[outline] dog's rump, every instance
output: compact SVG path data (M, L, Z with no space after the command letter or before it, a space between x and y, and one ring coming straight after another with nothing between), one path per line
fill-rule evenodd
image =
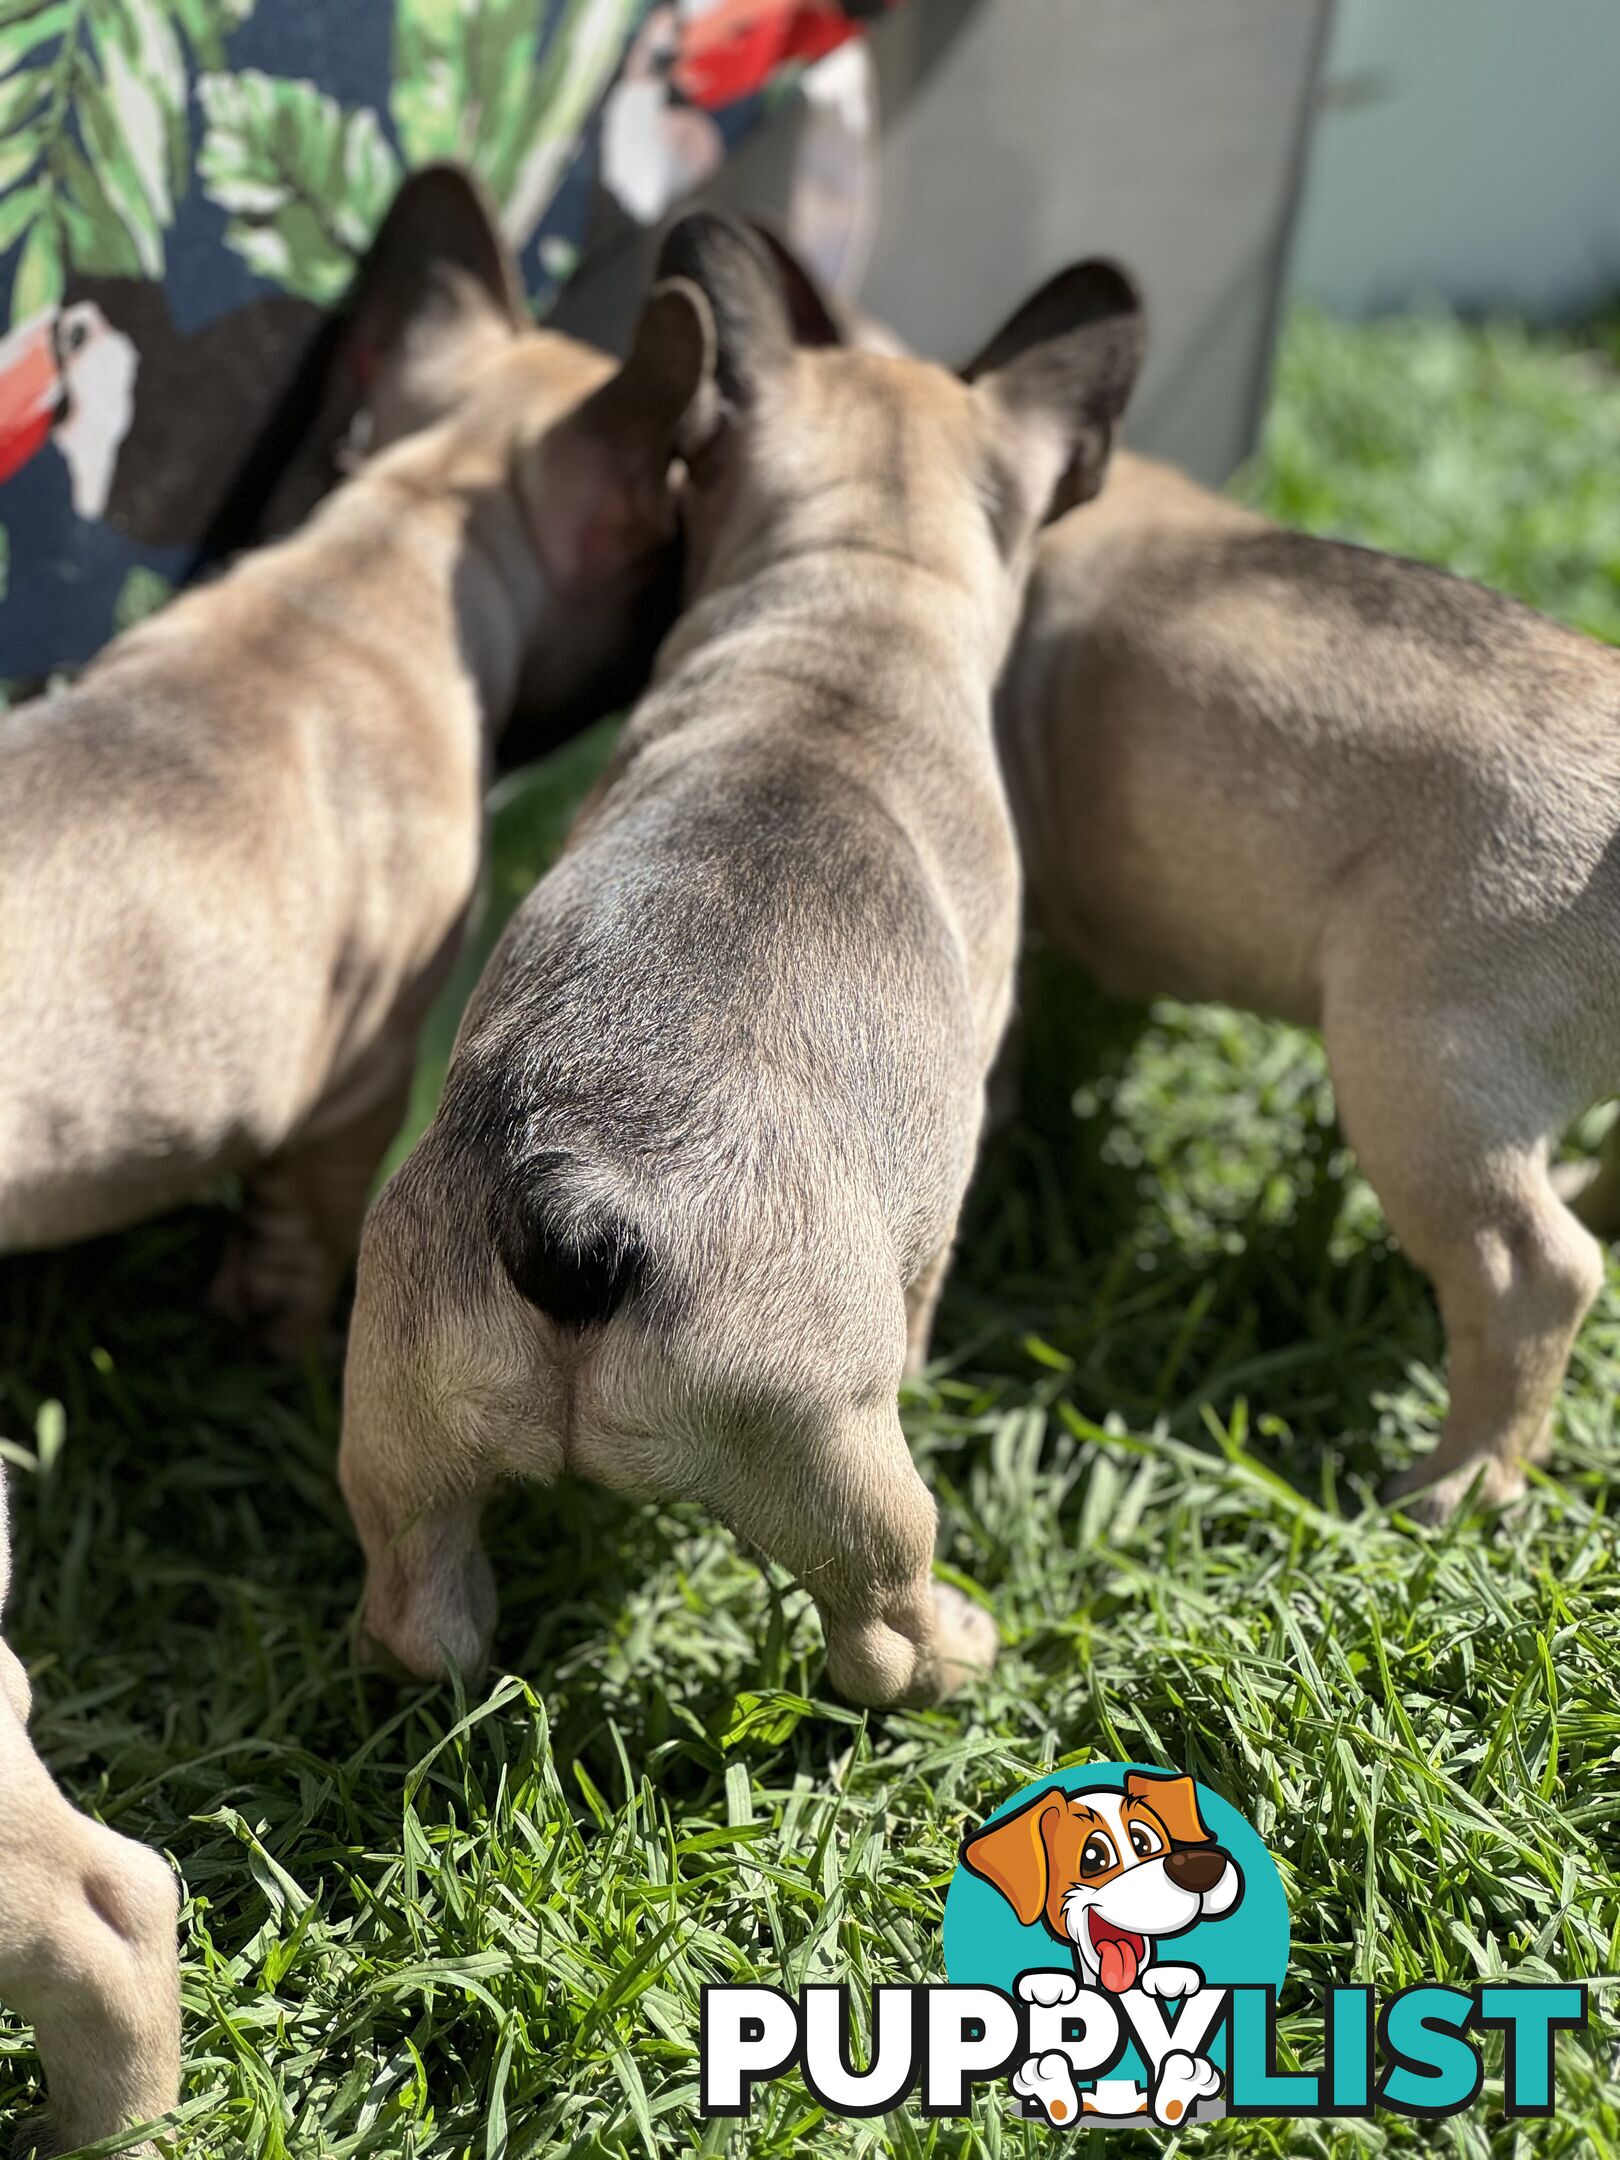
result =
M956 1102L937 1083L967 1025L963 959L942 927L911 847L870 804L829 802L829 786L849 784L828 767L780 758L712 785L700 770L588 834L536 891L501 943L466 1020L439 1124L480 1195L503 1272L529 1302L567 1328L601 1324L633 1303L668 1314L706 1271L757 1255L841 1243L840 1225L854 1213L876 1224L902 1271L927 1259L950 1229L943 1165L965 1168L976 1135L977 1100Z

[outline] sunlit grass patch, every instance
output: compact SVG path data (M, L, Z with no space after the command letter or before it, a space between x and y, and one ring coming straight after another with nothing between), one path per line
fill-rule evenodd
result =
M1581 1977L1594 1983L1593 2035L1562 2047L1559 2119L1505 2125L1496 2055L1481 2109L1443 2125L1231 2124L1195 2134L1201 2148L1243 2154L1605 2155L1618 2147L1612 1975L1620 1971L1620 1576L1611 1511L1620 1302L1611 1283L1579 1343L1552 1469L1511 1518L1414 1534L1371 1503L1379 1476L1428 1442L1442 1401L1441 1342L1428 1290L1395 1250L1336 1130L1321 1052L1310 1036L1213 1009L1119 1008L1040 960L1029 984L1021 1112L988 1146L928 1379L907 1394L905 1418L941 1506L940 1568L994 1607L1006 1647L991 1683L949 1709L869 1720L828 1699L809 1600L701 1515L576 1489L517 1495L491 1528L503 1599L496 1680L473 1693L397 1693L354 1672L346 1647L360 1573L331 1472L339 1408L330 1371L271 1372L199 1317L220 1211L0 1271L0 1428L12 1444L18 1568L8 1632L35 1676L38 1743L78 1802L174 1855L184 1881L188 2097L176 2144L194 2155L372 2156L1034 2154L1049 2140L989 2103L974 2123L829 2120L795 2079L766 2089L749 2130L695 2122L698 1989L707 1981L937 1978L941 1903L964 1824L1055 1763L1097 1755L1186 1766L1247 1812L1280 1861L1293 1905L1295 1985L1285 1999L1284 2062L1318 2059L1320 1989L1330 1981ZM1302 316L1285 343L1269 449L1245 485L1298 521L1454 562L1596 630L1620 636L1620 380L1575 340L1420 321L1349 330ZM500 813L490 931L554 847L600 743L516 785ZM30 2036L0 2021L0 2115L37 2096ZM425 1116L454 1015L445 1008L416 1109Z

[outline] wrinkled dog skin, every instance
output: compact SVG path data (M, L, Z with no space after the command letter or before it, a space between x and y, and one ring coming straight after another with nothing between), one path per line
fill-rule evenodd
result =
M587 346L523 326L509 261L468 181L444 167L408 182L385 230L368 313L353 328L371 374L378 454L295 537L257 553L117 641L70 694L18 710L0 736L0 1250L50 1245L110 1230L194 1196L219 1171L253 1172L244 1232L221 1273L220 1302L282 1348L318 1327L353 1252L370 1181L403 1112L418 1026L453 957L477 882L491 745L509 716L558 737L625 690L626 653L649 654L667 622L675 541L670 422L657 366L636 355L622 369Z
M1433 1280L1448 1340L1450 1407L1437 1451L1398 1479L1391 1493L1430 1521L1444 1518L1478 1479L1485 1502L1504 1502L1524 1489L1523 1463L1541 1460L1572 1341L1602 1279L1601 1251L1561 1195L1602 1235L1620 1231L1620 1157L1613 1153L1591 1181L1549 1169L1549 1151L1571 1119L1620 1081L1620 656L1483 589L1396 558L1282 531L1164 467L1121 453L1098 500L1045 536L997 713L1035 924L1114 992L1224 1001L1322 1028L1345 1132L1407 1253Z
M23 2126L18 2151L40 2155L66 2152L164 2114L179 2098L180 2014L174 1879L161 1858L73 1810L49 1776L28 1738L29 1684L14 1653L0 1640L0 1997L33 2025L50 2095L45 2114ZM0 1608L9 1586L5 1493L0 1483Z
M565 856L516 916L469 1006L439 1117L367 1221L349 1360L341 1474L371 1567L364 1625L372 1641L419 1675L488 1656L495 1596L477 1520L497 1480L575 1473L626 1491L696 1498L800 1578L821 1608L833 1684L866 1704L937 1698L994 1659L989 1618L929 1581L936 1512L903 1441L895 1394L908 1351L919 1356L978 1139L984 1078L1007 1016L1020 906L1015 849L993 751L989 709L1034 531L1055 493L1093 489L1140 359L1140 305L1123 273L1098 262L1062 274L1018 315L988 353L976 389L919 361L795 349L780 287L757 242L722 220L696 217L675 228L662 260L667 359L690 393L686 522L690 605Z

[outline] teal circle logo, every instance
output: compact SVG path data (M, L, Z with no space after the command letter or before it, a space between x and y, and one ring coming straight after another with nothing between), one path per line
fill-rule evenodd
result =
M1088 2002L1107 2014L1128 2004L1180 2031L1180 2013L1200 1992L1248 1986L1280 1990L1288 1964L1290 1932L1286 1895L1275 1863L1251 1825L1222 1797L1188 1776L1135 1764L1108 1762L1072 1766L1019 1790L965 1838L944 1909L944 1955L950 1983L992 1987L1041 2009L1056 2040L1070 2039ZM1226 2035L1221 2031L1197 2055L1185 2048L1187 2092L1166 2104L1162 2066L1152 2070L1133 2043L1088 2087L1077 2086L1052 2049L1032 2058L1013 2082L1027 2113L1058 2125L1144 2124L1152 2086L1153 2116L1163 2124L1218 2116L1225 2077Z

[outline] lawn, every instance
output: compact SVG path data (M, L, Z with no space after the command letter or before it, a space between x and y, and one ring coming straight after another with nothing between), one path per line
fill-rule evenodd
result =
M183 1878L187 2096L176 2145L189 2154L432 2156L1033 2153L1048 2137L988 2100L971 2126L907 2113L868 2123L827 2118L795 2079L767 2088L750 2129L695 2121L698 1990L703 1981L938 1978L940 1905L964 1826L1052 1765L1099 1756L1186 1766L1247 1813L1280 1860L1294 1915L1282 2059L1317 2060L1325 1983L1580 1977L1595 1982L1592 2032L1560 2047L1561 2115L1551 2123L1504 2123L1497 2051L1480 2108L1441 2125L1231 2123L1179 2141L1231 2154L1620 2152L1620 2094L1611 2079L1620 1931L1620 1582L1610 1496L1620 1364L1620 1275L1581 1337L1552 1469L1514 1515L1421 1534L1386 1519L1371 1498L1380 1476L1429 1441L1443 1396L1435 1313L1342 1149L1315 1040L1219 1010L1109 1006L1037 957L1028 989L1022 1113L987 1149L937 1338L938 1365L908 1397L908 1426L942 1507L941 1570L993 1603L1006 1646L992 1683L947 1710L863 1719L826 1697L814 1611L702 1516L576 1489L518 1496L491 1527L503 1602L497 1680L474 1698L395 1692L353 1670L346 1645L360 1574L334 1482L336 1375L266 1369L198 1315L223 1210L0 1271L0 1409L17 1518L17 1583L7 1631L34 1675L38 1744L78 1802L173 1856ZM1242 485L1280 514L1472 570L1599 634L1620 635L1620 344L1410 321L1350 331L1302 314L1289 326L1266 453ZM601 747L587 744L507 797L500 820L495 903L509 905L543 862ZM0 2021L0 2116L35 2097L39 2069L26 2033Z

